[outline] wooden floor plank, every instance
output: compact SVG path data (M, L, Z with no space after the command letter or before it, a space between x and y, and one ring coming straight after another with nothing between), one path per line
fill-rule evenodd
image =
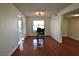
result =
M42 41L38 46L37 43L36 38L32 36L30 36L28 37L23 41L22 41L20 45L12 55L13 56L79 56L79 42L76 41L70 38L63 37L63 43L61 44L59 43L49 36L45 36L45 43L44 45Z

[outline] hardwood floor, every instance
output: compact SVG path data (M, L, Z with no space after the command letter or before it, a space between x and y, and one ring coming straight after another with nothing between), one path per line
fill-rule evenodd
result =
M32 37L30 36L26 38L25 39L25 40L21 42L21 44L20 45L12 55L13 56L79 56L79 42L71 39L69 38L64 37L63 39L63 43L61 44L59 43L49 36L45 36L45 43L44 45L42 41L38 46L36 39L34 38L36 37Z

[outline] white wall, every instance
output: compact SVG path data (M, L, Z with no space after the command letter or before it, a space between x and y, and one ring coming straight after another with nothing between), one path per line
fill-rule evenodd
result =
M34 32L33 31L33 20L44 20L45 22L44 21L45 25L45 35L50 35L50 17L36 17L38 16L34 17L30 16L31 17L27 17L27 23L28 21L27 26L28 24L27 28L27 32L28 36L33 36L37 34Z
M75 9L79 8L79 4L73 4L69 6L63 10L58 13L57 12L57 16L51 16L51 28L50 26L51 33L51 35L54 39L55 37L55 41L56 40L61 43L62 43L62 30L63 18L63 14L65 14Z
M75 18L71 18L63 19L62 31L63 33L61 34L65 37L70 37L71 38L79 41L79 17Z
M61 43L62 42L61 31L61 15L57 15L59 16L53 16L51 19L51 36L57 40L57 41Z
M69 37L79 41L79 18L73 18L69 20L69 24L68 31L68 35Z
M19 38L18 31L17 18L18 20L17 15L21 15L23 17L23 21L25 19L23 15L21 14L17 8L14 8L16 7L11 4L0 4L0 55L10 55L13 51L18 45ZM24 30L25 32L27 31L25 30ZM25 27L26 27L26 26L25 25Z

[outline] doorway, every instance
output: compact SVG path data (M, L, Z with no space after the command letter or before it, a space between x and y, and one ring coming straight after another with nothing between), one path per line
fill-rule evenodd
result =
M22 18L19 14L18 17L18 27L19 37L19 41L20 43L23 39L23 23Z
M79 41L79 8L74 10L73 10L63 15L63 19L62 30L62 36L68 38L73 39Z

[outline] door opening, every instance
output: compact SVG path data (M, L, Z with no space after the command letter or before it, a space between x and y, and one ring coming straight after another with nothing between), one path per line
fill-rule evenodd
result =
M23 34L23 24L22 17L20 16L18 16L18 26L19 38L19 44L23 39L24 41Z

